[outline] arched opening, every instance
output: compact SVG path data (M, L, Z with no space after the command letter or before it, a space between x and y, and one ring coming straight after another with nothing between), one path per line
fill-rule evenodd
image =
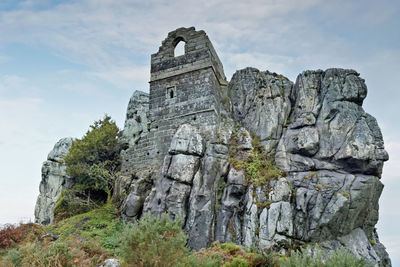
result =
M174 57L177 57L185 54L185 44L186 44L184 40L183 39L179 39L176 44L174 50Z
M166 99L171 99L169 100L176 98L177 94L176 93L176 89L173 85L173 87L168 87L166 91Z

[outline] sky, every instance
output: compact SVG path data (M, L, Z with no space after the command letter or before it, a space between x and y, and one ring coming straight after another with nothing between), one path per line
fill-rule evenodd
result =
M150 55L156 52L167 33L177 28L195 26L197 30L206 30L224 66L226 77L230 78L236 70L249 66L282 74L294 81L299 73L308 69L324 69L335 67L356 69L366 81L368 88L368 95L364 103L364 109L378 120L390 159L385 165L382 178L385 187L380 200L380 219L377 226L381 241L386 247L392 259L393 266L400 266L400 208L400 181L397 176L400 171L400 127L398 113L400 93L398 79L400 71L400 1L301 0L256 0L238 1L210 0L206 1L176 0L169 1L153 0L139 1L129 0L86 0L72 1L50 0L0 0L0 224L31 220L41 178L41 165L56 142L63 137L83 137L90 124L109 113L122 129L129 98L135 90L147 91L150 74Z

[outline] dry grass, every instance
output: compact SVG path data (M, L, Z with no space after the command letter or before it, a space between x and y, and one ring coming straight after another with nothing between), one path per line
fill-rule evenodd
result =
M19 225L15 225L9 224L4 227L0 232L0 249L6 249L11 248L15 246L20 243L31 242L40 237L45 233L42 227L36 224L32 223L22 223Z

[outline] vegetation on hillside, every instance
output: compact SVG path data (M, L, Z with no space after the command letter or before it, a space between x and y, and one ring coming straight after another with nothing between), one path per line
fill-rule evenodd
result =
M114 180L118 173L120 166L119 156L121 148L118 141L122 133L108 115L102 120L96 121L84 137L73 142L68 154L64 158L67 168L67 174L75 180L73 188L63 191L54 209L56 221L50 226L41 226L31 223L16 226L8 225L0 230L0 267L55 266L67 267L78 266L98 266L108 258L119 258L124 266L176 266L180 267L193 266L216 267L297 266L301 267L340 266L370 266L365 260L356 258L346 250L340 250L330 255L324 254L322 250L314 249L315 253L312 257L304 250L289 250L285 256L269 251L259 251L255 248L251 249L232 243L223 243L215 242L208 248L204 248L199 251L193 251L186 247L187 240L180 219L172 220L165 214L158 218L145 214L140 220L133 222L125 222L120 219L118 210L111 202ZM236 168L243 169L249 182L258 186L264 185L281 174L256 137L253 137L252 151L244 153L242 149L234 147L237 136L233 135L230 150L230 162ZM219 187L218 191L222 192L227 185L223 182ZM242 131L241 138L247 137Z
M62 219L81 213L102 205L111 198L115 178L120 168L120 160L119 155L122 148L118 141L121 136L121 132L111 117L106 115L103 119L95 122L81 139L76 139L72 144L67 155L63 158L66 165L66 174L74 180L74 184L73 188L64 191L55 206L54 212L56 221Z
M298 266L302 267L315 266L371 266L364 260L355 258L347 250L341 250L329 256L320 251L311 256L300 251L291 251L287 256L271 253L260 253L256 250L252 250L233 243L224 243L214 242L210 248L192 251L185 246L187 240L179 220L172 221L164 214L160 219L147 215L132 224L124 222L117 216L116 208L109 203L100 208L62 220L50 226L40 226L32 224L23 224L19 226L10 226L0 231L0 244L4 244L0 249L0 266L66 266L97 266L109 258L117 258L121 260L124 266L206 266L214 267L263 266Z

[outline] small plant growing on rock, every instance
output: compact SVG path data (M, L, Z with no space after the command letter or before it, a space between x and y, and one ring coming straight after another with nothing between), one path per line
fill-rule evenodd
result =
M279 170L274 161L273 155L269 155L261 144L260 139L256 136L252 134L252 146L253 148L249 151L243 151L243 149L238 149L239 145L237 135L232 134L233 138L231 138L229 149L229 160L232 167L238 170L244 170L248 183L257 186L267 185L270 180L275 179L282 175L281 171Z

